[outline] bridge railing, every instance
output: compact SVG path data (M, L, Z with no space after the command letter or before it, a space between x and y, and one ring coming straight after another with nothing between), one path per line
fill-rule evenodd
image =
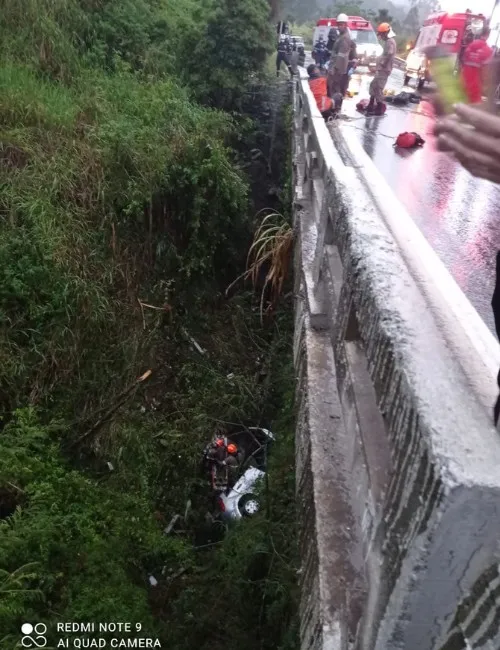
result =
M341 125L327 126L319 113L303 73L294 84L293 130L296 324L295 347L298 410L296 475L302 564L301 636L302 650L334 648L364 650L446 650L500 647L498 544L500 537L500 440L491 423L491 406L495 393L495 371L500 358L497 344L427 244L362 150Z

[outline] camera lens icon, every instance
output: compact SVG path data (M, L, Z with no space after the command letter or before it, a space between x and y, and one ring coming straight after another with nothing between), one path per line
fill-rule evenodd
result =
M47 644L47 640L45 636L48 627L43 623L38 623L34 625L30 623L24 623L21 627L21 631L23 635L21 641L21 645L25 648L44 648Z

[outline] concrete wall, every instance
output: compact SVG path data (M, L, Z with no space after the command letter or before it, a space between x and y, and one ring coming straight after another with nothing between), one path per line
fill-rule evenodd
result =
M500 360L498 345L356 142L337 125L327 127L317 109L305 79L295 81L293 138L296 320L295 351L299 413L296 440L301 566L301 650L447 650L500 648L500 576L499 572L500 508L500 439L491 424L491 408L495 395L495 376Z

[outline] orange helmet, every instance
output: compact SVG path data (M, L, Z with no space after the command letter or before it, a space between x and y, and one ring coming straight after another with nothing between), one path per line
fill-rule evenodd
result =
M390 32L391 28L390 24L388 23L382 23L378 26L377 31L379 33L386 33Z
M215 442L216 446L219 447L223 447L224 445L224 440L221 438L217 438Z
M237 452L237 447L234 443L230 443L227 447L227 450L229 454L236 454Z

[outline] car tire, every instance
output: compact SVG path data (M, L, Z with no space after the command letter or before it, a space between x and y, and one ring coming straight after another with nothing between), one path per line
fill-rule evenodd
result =
M405 75L404 82L404 86L408 86L410 82L410 77L409 75Z
M261 508L260 499L253 494L245 494L240 500L238 506L243 517L252 517L259 513Z

